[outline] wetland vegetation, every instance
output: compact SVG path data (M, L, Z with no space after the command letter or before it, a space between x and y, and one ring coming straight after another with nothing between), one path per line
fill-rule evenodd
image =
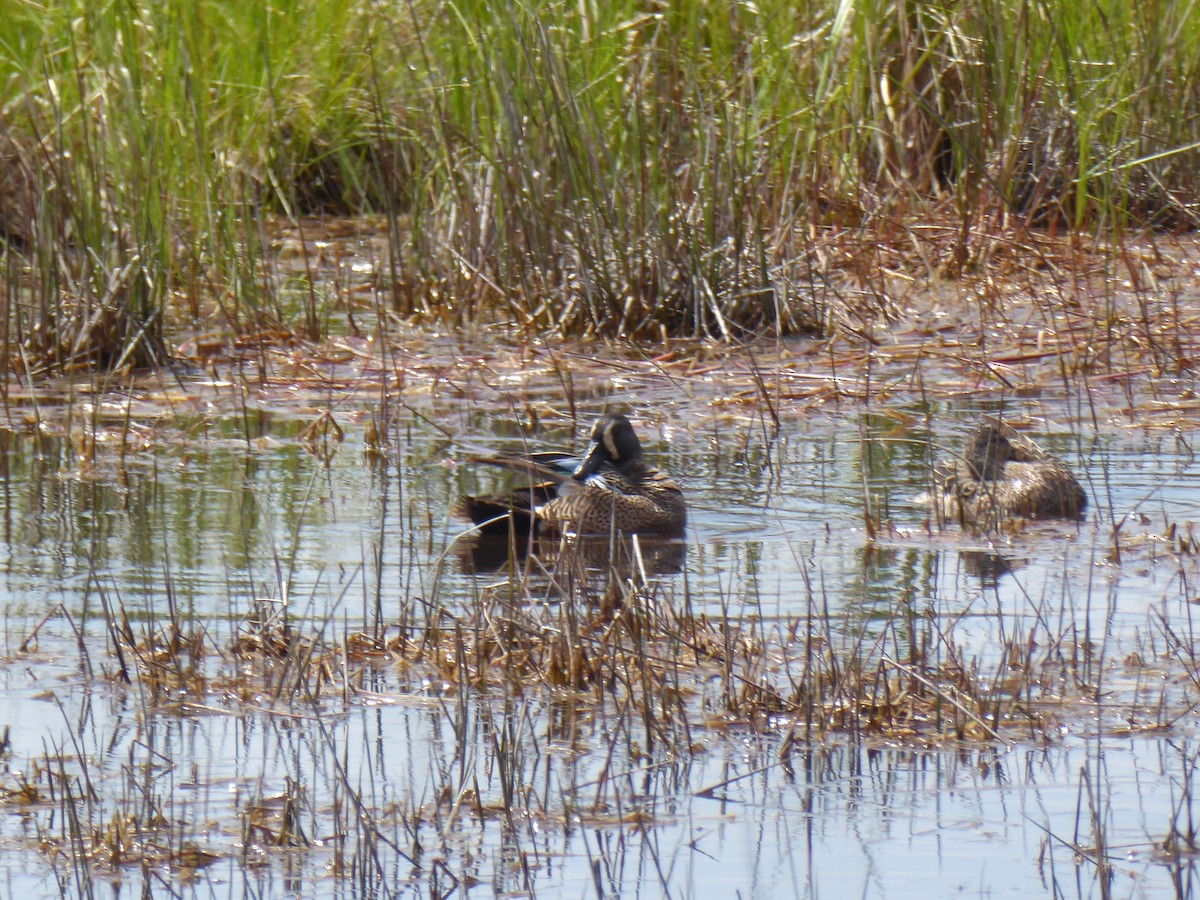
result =
M753 896L978 892L1108 897L1195 894L1197 728L1196 361L1200 356L1196 223L1200 16L1180 4L605 3L132 2L14 0L0 14L0 508L5 646L0 665L0 881L11 896L372 896L469 894ZM580 445L592 422L606 410L630 412L651 461L680 481L690 508L683 540L486 542L450 515L461 495L497 491L505 476L470 465L482 453ZM985 413L1031 435L1078 474L1089 503L1082 519L964 532L918 499Z

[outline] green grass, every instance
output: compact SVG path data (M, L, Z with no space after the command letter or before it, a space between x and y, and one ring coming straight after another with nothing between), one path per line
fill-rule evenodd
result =
M159 361L169 338L183 330L283 326L320 335L327 317L309 308L299 315L277 302L267 216L385 215L393 250L382 291L390 308L451 326L498 318L540 332L648 337L707 334L736 339L760 332L821 331L829 318L815 238L847 228L869 237L921 218L998 231L1011 225L1108 236L1138 227L1193 228L1200 157L1195 138L1200 92L1200 16L1177 4L970 2L897 6L886 3L643 4L630 2L553 4L317 2L7 2L0 33L0 157L0 236L6 248L5 364L38 370Z

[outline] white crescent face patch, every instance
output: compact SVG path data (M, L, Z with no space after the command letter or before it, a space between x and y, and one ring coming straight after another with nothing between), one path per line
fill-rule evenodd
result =
M616 427L616 422L611 422L606 425L602 435L602 439L605 447L611 459L618 462L622 458L615 443L613 433Z

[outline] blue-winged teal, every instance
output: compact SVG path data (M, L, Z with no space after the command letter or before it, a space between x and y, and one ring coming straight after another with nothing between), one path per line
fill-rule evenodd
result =
M961 460L940 467L935 474L941 510L947 519L957 520L964 527L991 529L1013 520L1048 518L1079 518L1087 504L1087 495L1065 463L1001 424L989 421L980 426L966 442Z
M582 460L555 451L521 458L505 457L477 458L482 462L523 472L547 480L497 496L463 497L454 512L472 520L487 533L507 534L511 528L519 534L568 531L578 534L607 534L614 529L624 533L682 534L686 524L686 507L681 489L675 481L646 463L639 439L625 415L611 414L602 417L593 428L590 445Z

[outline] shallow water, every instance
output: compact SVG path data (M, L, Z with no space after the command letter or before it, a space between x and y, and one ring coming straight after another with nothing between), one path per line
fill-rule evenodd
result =
M219 856L197 871L161 863L95 869L125 897L162 882L186 896L371 896L402 892L441 893L474 879L498 893L726 896L927 896L953 893L1101 895L1096 866L1075 854L1102 830L1117 896L1191 894L1195 862L1162 852L1173 819L1187 820L1198 752L1194 692L1167 637L1195 634L1196 562L1175 545L1200 508L1200 470L1186 441L1154 431L1067 425L1066 407L1046 398L1018 411L1051 423L1040 439L1082 473L1093 503L1083 524L1044 524L994 542L933 526L919 496L928 486L931 459L954 447L980 409L952 401L878 416L850 405L768 427L762 414L716 414L704 399L676 397L636 421L650 456L684 482L692 516L685 548L656 565L662 597L707 614L757 622L768 636L794 622L822 622L844 651L894 635L897 607L924 621L953 624L954 656L1002 673L1001 648L1015 635L1037 656L1063 659L1038 677L1087 680L1095 694L1037 710L1054 729L1007 730L1001 742L920 739L907 748L890 739L830 734L779 757L783 729L705 728L694 734L694 754L645 761L634 732L612 742L607 721L575 709L570 699L539 696L457 705L454 685L414 682L400 666L362 664L362 690L344 703L288 704L278 696L232 698L215 682L204 704L185 692L148 699L139 680L125 685L108 620L125 619L138 628L168 620L171 609L203 622L210 648L225 648L250 617L281 609L329 641L391 623L405 598L437 596L447 610L468 608L499 575L461 564L461 525L446 514L458 493L498 487L506 476L461 463L470 452L523 445L512 421L553 395L548 389L508 408L411 397L381 462L362 452L369 397L351 398L332 409L347 438L316 453L296 437L322 407L320 394L261 393L245 408L158 418L170 439L124 457L102 446L85 466L69 429L37 436L0 430L0 519L5 547L0 600L7 625L0 721L10 727L9 790L55 759L97 794L98 803L9 801L0 826L0 882L7 897L82 893L70 862L73 813L83 834L113 828L121 810L184 824L182 840ZM579 446L585 424L606 405L639 398L638 384L611 384L603 394L581 393L579 423L542 413L537 443ZM267 846L254 821L278 813L285 792L296 801L305 849ZM386 832L363 832L344 785L368 798ZM538 815L505 820L504 784L517 783ZM499 773L487 753L501 739L520 747L515 772ZM868 501L883 523L869 538L863 511ZM340 846L352 871L335 878ZM450 787L463 808L441 804Z

